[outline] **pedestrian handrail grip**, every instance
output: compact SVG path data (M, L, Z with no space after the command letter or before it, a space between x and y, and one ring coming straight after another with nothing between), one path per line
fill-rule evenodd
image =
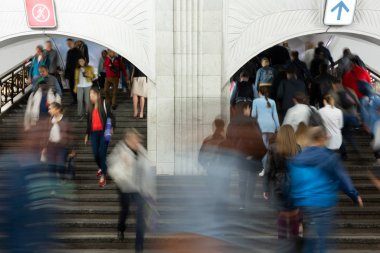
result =
M0 113L2 113L16 102L17 98L24 96L27 92L29 86L31 85L27 83L29 68L30 70L32 56L28 58L4 74L0 78L0 91L1 96Z

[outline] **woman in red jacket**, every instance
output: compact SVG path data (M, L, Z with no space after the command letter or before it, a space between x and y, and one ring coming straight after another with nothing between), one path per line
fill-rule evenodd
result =
M352 63L350 70L347 71L343 76L342 82L344 87L348 88L354 91L356 95L357 95L359 99L363 98L364 96L360 91L358 84L358 81L364 81L368 83L372 83L371 77L370 76L368 72L363 68L356 64Z
M99 184L100 187L104 187L106 184L107 169L106 160L108 144L105 137L107 118L111 119L111 127L112 125L111 135L115 126L115 119L110 108L108 104L103 101L101 97L100 90L94 86L90 91L90 106L88 115L87 128L85 139L85 144L87 144L89 137L91 140L92 150L96 162L98 166L97 176L100 177Z

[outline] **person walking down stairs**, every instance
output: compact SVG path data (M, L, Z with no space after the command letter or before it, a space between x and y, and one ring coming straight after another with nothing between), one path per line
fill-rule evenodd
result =
M126 228L125 224L128 214L131 200L135 201L137 206L136 217L136 235L135 248L136 252L143 252L144 230L145 230L144 213L144 206L156 198L156 187L155 172L150 165L147 152L141 143L142 136L140 134L136 129L128 129L125 134L123 140L119 141L109 157L109 172L117 186L119 195L119 199L121 208L119 217L118 228L118 240L124 240L124 233Z
M106 101L101 98L101 94L99 89L93 86L90 91L90 105L88 117L87 122L87 128L85 138L85 144L87 145L88 140L91 140L92 149L95 160L98 167L97 176L100 177L99 182L99 186L103 188L106 184L107 170L106 158L107 154L108 145L110 138L113 133L115 126L115 119L109 105Z

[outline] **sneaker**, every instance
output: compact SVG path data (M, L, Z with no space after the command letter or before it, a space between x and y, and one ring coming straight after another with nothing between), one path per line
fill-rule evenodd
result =
M264 168L259 174L260 177L263 177L265 174Z
M97 177L100 177L102 174L102 170L100 169L99 168L96 174Z
M99 181L99 187L102 188L106 186L106 178L103 176L102 176Z

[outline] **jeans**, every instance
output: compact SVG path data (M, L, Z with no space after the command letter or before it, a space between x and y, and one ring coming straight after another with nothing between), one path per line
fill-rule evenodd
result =
M93 154L97 165L102 171L102 173L105 177L107 174L107 169L106 160L108 144L105 140L104 135L104 131L96 131L91 133L91 142Z
M264 144L267 149L269 148L269 142L271 138L272 138L274 134L272 133L263 133L262 136ZM263 168L265 173L269 172L268 171L267 164L268 157L268 153L266 153L262 160Z
M301 210L303 215L304 227L304 242L303 253L323 253L327 252L327 245L326 238L329 236L332 229L332 222L334 218L334 208L330 207L325 208L321 207L302 207Z
M115 78L107 77L106 76L104 89L107 102L111 102L110 88L112 87L112 106L116 106L117 103L116 102L118 87L119 82L119 78Z
M125 222L129 213L130 204L133 199L136 204L137 208L136 213L136 232L135 251L143 251L144 233L145 228L144 215L144 200L140 193L124 193L119 190L119 199L121 208L120 211L118 225L118 231L125 232L126 228Z
M357 117L354 115L345 113L344 116L344 126L342 130L343 139L343 143L340 149L340 152L342 156L346 156L347 154L346 146L349 144L353 147L356 153L359 153L359 149L356 142L355 138L353 136L352 132L352 128L355 128L359 127L359 123Z
M87 114L89 106L90 102L90 91L91 87L78 87L77 90L78 109L78 116L83 116L83 102L85 102L85 111Z

